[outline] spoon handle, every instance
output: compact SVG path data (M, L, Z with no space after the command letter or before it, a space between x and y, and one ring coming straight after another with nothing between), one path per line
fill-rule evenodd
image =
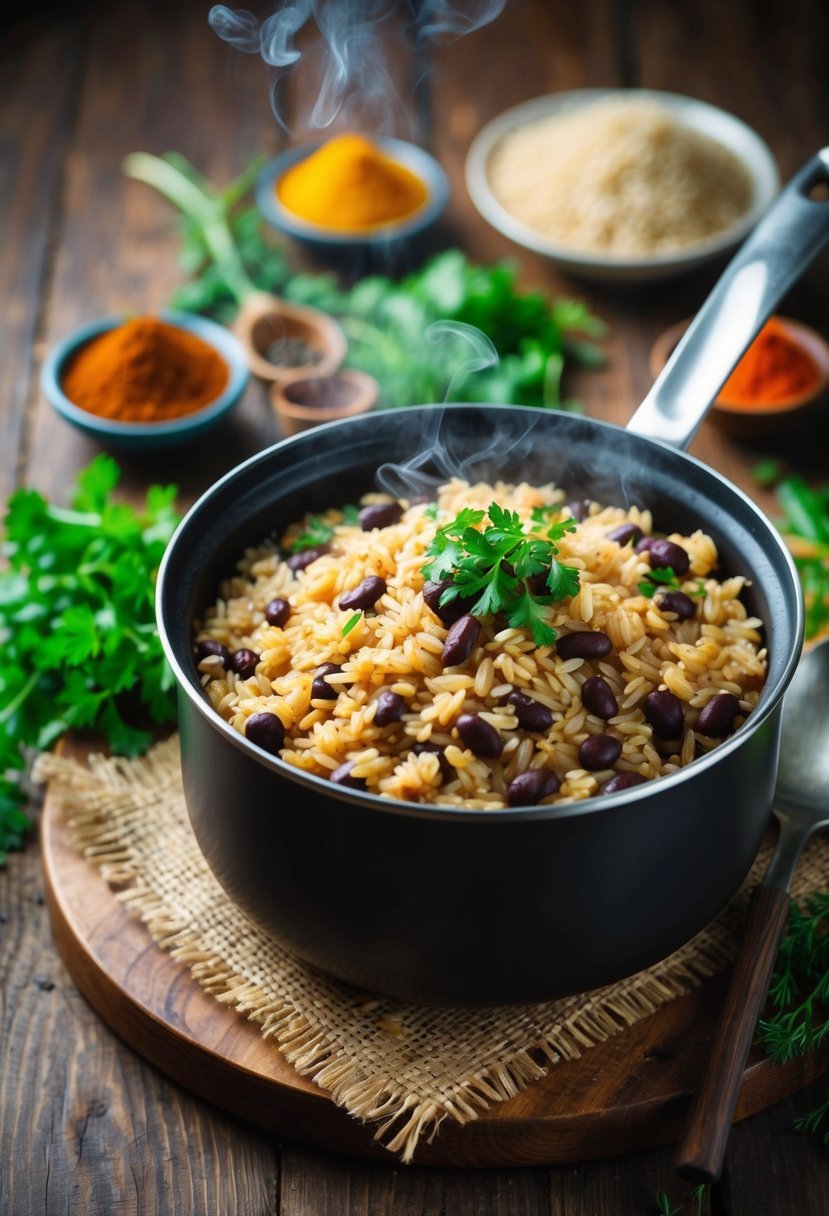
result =
M676 1169L681 1176L699 1182L715 1182L720 1174L733 1115L754 1030L767 992L780 938L786 924L790 900L788 892L778 887L762 884L755 888L750 901L744 938L733 971L723 1011L701 1084L698 1088L680 1149Z

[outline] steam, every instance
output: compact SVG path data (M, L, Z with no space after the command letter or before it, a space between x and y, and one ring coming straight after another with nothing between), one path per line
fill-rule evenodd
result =
M466 323L448 320L443 320L431 323L425 331L425 339L431 343L441 345L442 362L453 369L444 393L444 400L450 400L456 387L461 384L473 374L498 365L499 355L490 338L479 329Z
M461 405L449 406L450 411L467 411L472 434L467 433L467 428L456 424L444 408L437 405L424 412L425 421L417 451L405 461L380 465L376 477L379 488L396 498L423 496L431 500L439 487L452 478L459 478L468 482L497 480L508 465L524 465L530 460L533 450L533 433L541 421L533 410L510 406L507 414L486 407Z
M422 51L425 45L439 39L451 39L464 36L494 21L505 8L505 0L318 0L292 0L263 21L247 10L214 4L208 15L209 25L220 38L242 52L257 54L278 73L272 92L274 115L283 127L287 128L275 99L282 74L308 55L319 62L320 84L308 121L310 126L321 129L331 126L344 110L359 109L360 122L380 130L391 122L398 94L385 59L381 28L403 12L405 34L412 47ZM301 52L295 44L300 31L313 19L319 34L315 48Z

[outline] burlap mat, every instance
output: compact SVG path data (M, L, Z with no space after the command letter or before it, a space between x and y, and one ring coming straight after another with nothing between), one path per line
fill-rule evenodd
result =
M354 1117L374 1125L377 1139L406 1163L422 1137L432 1137L445 1117L464 1123L537 1080L560 1060L572 1058L652 1013L727 964L736 952L748 894L766 866L771 846L765 845L738 897L702 933L663 962L623 982L592 993L532 1006L507 1006L472 1011L403 1005L357 992L308 969L276 945L230 902L206 865L188 823L182 791L177 736L135 761L93 756L88 767L50 754L39 758L34 775L61 801L77 846L118 890L117 896L139 915L158 944L189 968L196 980L222 1003L255 1021L299 1072L310 1077ZM799 865L794 891L796 898L826 885L829 874L829 841L817 837Z

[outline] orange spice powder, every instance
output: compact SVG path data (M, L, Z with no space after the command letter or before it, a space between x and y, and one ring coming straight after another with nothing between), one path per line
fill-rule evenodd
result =
M276 185L277 196L285 208L300 218L326 228L351 232L371 229L402 218L416 211L428 198L424 182L406 167L385 154L370 140L359 135L346 133L333 137L309 156L288 169Z
M229 379L229 366L213 347L195 334L155 318L138 316L90 340L71 359L61 379L61 390L76 406L98 416L120 421L159 422L193 413L213 401L224 391Z
M819 370L812 356L791 336L782 322L772 316L749 347L718 395L718 402L736 408L748 408L764 404L779 404L798 398L817 386L820 378Z

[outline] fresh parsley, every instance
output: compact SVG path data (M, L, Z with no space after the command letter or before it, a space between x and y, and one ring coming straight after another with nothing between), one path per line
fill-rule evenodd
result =
M682 584L671 567L653 568L638 585L639 593L651 599L657 591L682 590ZM690 594L701 599L707 594L703 580L698 579L697 584Z
M335 521L319 515L309 514L303 522L302 530L291 540L290 545L291 552L297 553L307 549L321 546L329 543L334 534L335 527L340 523L355 525L359 522L359 515L358 508L352 504L347 504L342 507L340 518Z
M342 629L342 636L344 637L348 635L358 623L362 617L362 612L358 611L352 615L344 625Z
M448 604L459 596L473 601L468 612L479 618L502 613L511 627L528 628L537 646L551 645L558 634L549 623L549 605L577 594L579 586L579 569L558 562L558 543L567 532L575 530L576 522L570 518L551 523L534 518L533 525L541 524L543 531L526 532L518 513L506 510L493 502L486 511L464 508L452 521L439 527L425 554L429 560L422 570L426 579L437 582L450 577L453 583L441 595L441 604ZM489 523L480 527L488 516Z
M125 698L137 701L157 725L176 719L175 685L156 630L154 599L156 571L178 519L174 506L176 487L151 486L142 510L112 500L120 469L110 457L101 454L79 474L69 509L51 503L33 489L20 489L8 499L3 550L8 565L0 574L0 643L4 652L0 678L0 861L9 849L19 847L28 824L20 781L31 749L46 749L69 728L88 728L102 734L116 753L132 755L147 749L150 733L131 724L124 710Z

